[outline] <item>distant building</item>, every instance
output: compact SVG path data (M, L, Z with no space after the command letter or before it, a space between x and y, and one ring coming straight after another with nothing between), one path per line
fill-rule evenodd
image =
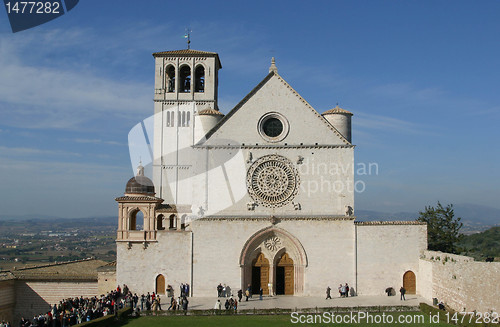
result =
M64 299L72 297L90 297L99 295L98 286L98 268L109 263L100 260L88 259L78 261L66 262L12 270L7 272L0 272L0 320L10 321L13 326L17 324L22 316L31 319L36 315L49 311L52 305L57 304ZM106 291L114 290L115 286Z

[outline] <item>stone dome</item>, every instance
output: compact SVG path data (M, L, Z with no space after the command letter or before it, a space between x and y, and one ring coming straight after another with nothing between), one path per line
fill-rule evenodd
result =
M198 115L217 115L224 116L224 114L217 110L210 108L206 109L205 109L198 112Z
M137 194L150 195L154 196L155 192L154 185L152 181L148 177L144 176L144 167L140 164L137 169L137 175L129 180L126 185L125 194Z
M144 176L136 176L132 178L127 182L127 183L125 191L126 194L139 194L154 195L155 191L153 183L148 177Z
M350 112L346 110L341 108L337 105L336 106L336 107L326 111L321 115L341 114L353 116L354 115Z

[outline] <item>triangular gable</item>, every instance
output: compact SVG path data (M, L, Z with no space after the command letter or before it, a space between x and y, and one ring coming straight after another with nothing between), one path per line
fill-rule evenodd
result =
M254 97L256 97L258 94L274 77L292 94L298 98L299 102L318 118L318 123L322 125L333 133L341 144L349 146L351 145L339 131L334 127L321 115L297 92L276 72L271 72L233 108L225 117L208 132L205 139L201 141L198 145L201 145L209 143L210 139L214 137L214 134L223 129L223 126L227 124L228 121Z

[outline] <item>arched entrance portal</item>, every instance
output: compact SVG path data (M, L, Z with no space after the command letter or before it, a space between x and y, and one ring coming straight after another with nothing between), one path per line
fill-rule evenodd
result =
M268 284L269 282L269 260L265 258L264 254L260 253L257 258L253 261L252 266L252 279L251 288L253 294L258 294L260 291L261 286L263 290L263 294L269 294Z
M307 257L303 247L299 240L287 231L273 226L271 226L259 231L250 237L243 247L240 258L241 276L241 289L246 290L250 285L252 293L258 293L261 287L264 295L272 295L276 294L291 295L300 295L304 293L305 271L307 264Z
M412 271L408 271L404 273L403 278L403 286L406 290L406 293L409 294L416 294L416 279L415 275Z
M161 274L156 277L156 287L155 287L157 295L158 294L165 294L165 289L166 291L165 284L165 277Z

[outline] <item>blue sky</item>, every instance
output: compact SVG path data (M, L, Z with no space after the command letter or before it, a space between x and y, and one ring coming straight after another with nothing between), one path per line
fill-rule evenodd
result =
M32 215L79 217L116 215L117 209L114 197L121 195L126 182L133 174L128 152L127 135L132 126L153 114L153 52L185 48L184 31L188 25L192 30L192 49L218 52L223 66L219 78L220 111L226 113L266 76L271 56L275 57L280 74L320 113L337 104L353 112L353 143L357 145L354 159L359 163L378 163L378 174L356 177L366 183L366 191L356 195L355 208L390 212L417 211L439 200L444 203L473 203L500 208L499 171L500 71L500 1L291 1L150 1L86 0L79 3L72 11L46 24L15 34L11 32L5 11L0 10L0 204L2 215Z

